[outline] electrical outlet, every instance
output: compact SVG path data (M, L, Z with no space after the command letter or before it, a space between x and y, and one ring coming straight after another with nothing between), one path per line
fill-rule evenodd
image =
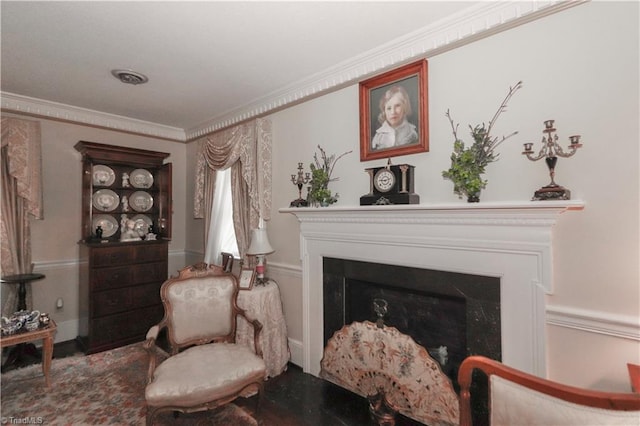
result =
M62 309L64 305L63 299L62 298L58 298L56 301L56 308L58 309Z

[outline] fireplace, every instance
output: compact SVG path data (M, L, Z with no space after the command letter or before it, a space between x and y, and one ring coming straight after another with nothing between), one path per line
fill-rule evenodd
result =
M500 296L500 280L497 278L408 267L325 257L323 261L323 331L325 347L330 337L343 326L356 321L376 321L378 317L374 307L374 300L383 300L387 311L383 318L385 325L395 327L402 333L409 335L420 345L426 348L440 364L444 373L448 375L452 382L457 383L457 371L460 364L469 354L482 355L501 361Z
M446 205L422 205L310 208L287 208L279 211L294 214L300 222L300 245L303 281L303 370L318 376L325 342L323 301L324 263L326 258L339 259L485 277L498 280L500 307L500 347L502 362L518 369L542 376L546 376L545 349L545 295L553 293L552 272L552 228L559 214L568 210L579 210L583 208L582 201L558 201L509 203L481 203Z

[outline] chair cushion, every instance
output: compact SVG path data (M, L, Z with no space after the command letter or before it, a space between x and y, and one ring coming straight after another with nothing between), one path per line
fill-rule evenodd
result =
M262 381L266 378L266 367L263 359L257 356L247 346L225 343L218 343L193 347L167 359L155 369L153 382L146 386L145 395L148 406L173 406L190 407L202 404L240 391L249 384Z
M533 426L588 425L592 426L601 425L613 426L618 425L638 425L640 421L640 411L623 411L604 409L575 404L525 387L492 374L490 380L491 394L491 425L528 425Z

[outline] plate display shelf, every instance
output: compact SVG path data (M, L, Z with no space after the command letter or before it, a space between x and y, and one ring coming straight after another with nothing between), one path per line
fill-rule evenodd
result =
M165 163L168 153L83 141L79 141L74 148L82 154L82 212L80 249L79 312L80 322L78 340L87 354L106 350L143 340L148 328L162 319L163 309L160 297L160 287L168 276L168 245L171 238L172 163ZM132 241L121 237L123 216L136 223L135 232L151 223L156 240L147 239ZM95 233L98 223L102 228L102 235ZM140 202L127 202L132 195ZM136 182L129 179L132 173Z
M146 215L152 222L154 231L158 239L171 239L171 163L163 163L169 154L165 153L84 141L80 141L74 146L82 155L83 168L82 183L82 241L86 243L100 242L104 240L108 242L118 242L122 238L120 229L123 214L130 219L140 214ZM94 217L99 215L103 219L105 214L112 216L118 224L118 229L111 235L97 238ZM106 198L107 202L103 204L96 202L96 195L115 193L116 197ZM137 204L131 199L132 195L137 199L144 199L144 205ZM109 204L109 200L116 200L117 205Z

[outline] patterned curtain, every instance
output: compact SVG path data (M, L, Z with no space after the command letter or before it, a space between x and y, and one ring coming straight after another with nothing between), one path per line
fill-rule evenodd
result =
M33 269L31 251L30 218L43 219L42 170L40 122L13 118L2 118L1 125L2 200L0 222L0 227L1 271L3 276L24 273L31 273ZM4 315L9 315L17 309L17 285L2 284L8 296L2 311ZM32 308L31 286L27 283L27 310Z
M215 187L215 175L217 170L224 170L231 167L234 228L241 257L246 260L245 255L250 243L251 229L258 227L260 217L269 221L271 209L271 178L272 136L270 119L256 119L199 139L198 144L194 206L194 218L205 218L205 241L208 241L208 231Z

